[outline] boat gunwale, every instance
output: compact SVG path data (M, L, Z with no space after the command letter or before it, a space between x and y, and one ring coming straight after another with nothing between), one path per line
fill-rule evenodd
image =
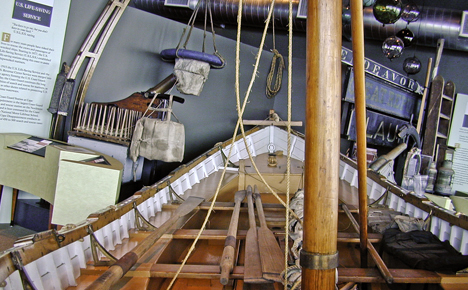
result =
M445 209L437 205L428 199L419 197L409 191L405 191L396 184L392 183L388 179L374 171L368 169L368 178L385 188L391 193L402 199L406 202L424 211L433 217L437 217L463 229L468 231L468 217L462 213ZM350 166L357 170L357 164L353 160L342 154L341 155L340 159Z
M162 179L152 185L144 187L128 198L115 205L109 206L99 211L90 214L87 219L76 224L66 226L59 230L54 229L26 236L19 239L15 242L15 246L7 250L0 254L0 281L3 281L17 270L22 268L30 263L35 261L41 257L89 236L88 227L91 226L94 232L101 229L120 218L134 209L134 204L138 206L167 187L173 182L185 174L205 160L223 149L227 148L232 142L232 138L225 141L219 146L214 146L203 153L191 161L183 164L179 166ZM256 126L246 132L246 136L250 135L260 130L262 127ZM242 135L238 134L234 140L235 141L242 139ZM300 136L299 132L295 133ZM7 271L3 271L6 267Z

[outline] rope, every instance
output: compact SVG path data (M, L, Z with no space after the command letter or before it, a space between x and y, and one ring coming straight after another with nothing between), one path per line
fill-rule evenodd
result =
M301 281L301 267L296 265L294 265L287 268L286 269L286 270L281 273L281 277L288 283L285 283L285 288L293 290L294 289L300 289Z
M186 262L190 256L194 249L196 244L205 228L211 214L213 210L214 205L216 201L228 166L228 162L232 154L233 146L236 139L237 134L239 127L242 123L242 117L248 98L247 96L243 105L242 110L239 111L240 107L239 100L239 64L240 42L240 26L242 15L243 0L239 0L238 21L238 29L236 45L236 77L235 81L236 85L235 87L238 104L238 115L239 117L233 135L228 156L225 163L214 197L206 216L204 221L197 236L191 246L186 256L182 262L178 270L171 281L167 288L167 290L171 289L174 283L181 271ZM256 66L258 68L258 58ZM243 136L245 141L245 133ZM255 68L254 75L255 75L256 70Z
M266 95L268 99L275 97L281 88L283 71L285 67L284 62L283 56L275 49L271 50L274 53L271 64L269 72L267 76ZM276 71L276 77L273 81L274 76ZM278 62L278 67L276 66Z
M238 15L238 28L237 32L236 53L236 84L235 90L236 94L238 115L238 120L235 131L237 132L238 128L240 127L246 150L253 167L261 180L268 189L283 206L302 224L302 222L299 218L278 195L271 187L264 178L260 172L254 161L247 142L244 128L243 124L242 115L245 109L255 78L258 68L262 52L262 48L264 44L268 27L273 11L275 0L273 0L270 5L269 9L269 13L267 18L265 22L265 26L261 41L259 46L259 50L256 56L256 60L253 71L251 80L247 90L242 109L240 109L239 77L239 68L240 60L239 56L240 52L240 22L241 16ZM240 9L238 13L243 12ZM238 6L242 6L240 2Z
M236 43L235 84L235 90L237 106L238 118L234 131L227 160L226 161L215 193L211 204L204 221L197 235L180 266L167 288L168 290L171 289L186 262L195 248L195 246L206 226L213 210L214 205L217 199L228 165L228 161L230 160L234 146L239 127L240 127L245 145L252 164L262 181L272 193L298 221L302 224L302 222L297 216L269 185L259 171L254 161L248 146L247 142L242 118L257 72L266 36L266 33L273 11L275 0L272 0L264 31L256 58L251 80L243 103L241 108L240 101L239 85L240 59L240 37L242 14L243 4L243 0L239 0L238 15L238 25Z
M275 43L276 43L275 36L275 22L273 16L272 26L273 48L272 52L274 53L272 60L269 73L268 73L267 77L266 94L267 98L271 99L271 98L275 97L281 88L283 70L285 69L283 56L276 50ZM273 78L275 77L275 71L276 73L276 77L273 86L272 85ZM278 63L278 67L276 71L277 62Z
M213 47L214 51L214 55L218 56L223 63L219 66L212 65L212 67L217 68L223 68L225 65L225 60L218 51L215 40L215 33L212 16L211 8L211 4L209 0L208 0L205 6L204 25L204 29L202 47L202 52L205 52L205 46L207 22L207 15L209 14L210 18L210 22L212 33ZM185 49L187 45L193 29L200 6L203 1L198 1L198 2L186 26L183 31L182 35L176 48L176 56L179 57L178 52L181 44L188 29L188 33L182 48Z
M290 155L291 149L291 119L292 111L291 113L292 80L292 37L293 33L292 12L292 0L289 0L289 11L288 16L289 20L288 27L288 90L288 102L287 106L288 110L287 135L287 148L288 152L287 157L287 191L286 196L287 206L289 209L290 201L290 167L291 159ZM286 238L285 245L285 277L288 276L288 260L289 238L289 215L287 211L285 211L286 218L285 229ZM278 53L281 58L280 61L280 66L278 69L277 77L275 85L275 89L279 83L279 85L275 94L279 91L281 84L282 75L282 71L284 67L284 61L282 56ZM284 283L284 289L287 290L288 285L285 278ZM296 282L293 286L293 289L295 289L300 285ZM276 54L276 48L274 52Z

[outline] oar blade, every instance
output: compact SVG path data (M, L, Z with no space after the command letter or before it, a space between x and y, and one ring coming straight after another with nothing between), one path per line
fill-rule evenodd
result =
M262 270L259 250L257 236L257 228L250 228L247 233L245 243L245 252L244 275L244 283L264 283L269 282L263 278L263 274Z
M281 278L280 275L284 268L283 264L284 256L282 251L273 233L268 228L260 227L258 230L258 247L259 245L261 263L263 275L264 278L270 280L277 282L281 282Z

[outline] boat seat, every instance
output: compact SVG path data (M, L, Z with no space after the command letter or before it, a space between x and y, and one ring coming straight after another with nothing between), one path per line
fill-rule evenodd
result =
M452 247L448 241L441 242L437 237L430 232L417 230L408 232L403 232L398 229L390 228L385 231L383 235L382 244L383 250L392 256L400 260L413 269L420 269L434 271L459 271L468 267L468 256L460 254L457 250Z

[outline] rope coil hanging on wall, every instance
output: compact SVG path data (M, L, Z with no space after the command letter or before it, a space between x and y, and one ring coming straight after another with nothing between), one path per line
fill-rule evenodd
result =
M285 67L283 56L276 50L275 45L275 37L274 20L274 16L272 20L273 34L273 47L272 51L274 55L273 56L269 72L267 76L266 93L267 98L271 99L271 98L275 97L281 88L283 71Z

